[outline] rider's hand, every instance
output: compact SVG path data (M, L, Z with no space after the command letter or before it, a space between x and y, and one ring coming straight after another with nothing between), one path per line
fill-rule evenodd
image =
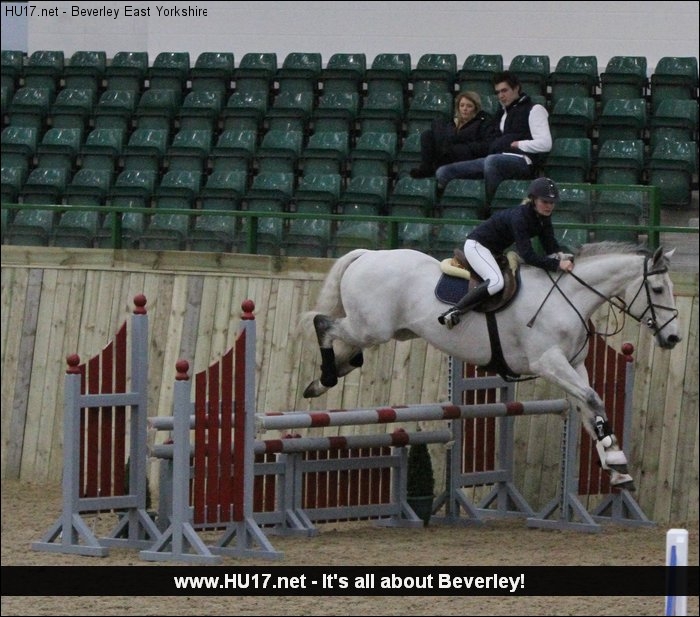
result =
M564 259L559 262L559 269L566 272L570 272L573 270L574 266L574 262L568 259Z

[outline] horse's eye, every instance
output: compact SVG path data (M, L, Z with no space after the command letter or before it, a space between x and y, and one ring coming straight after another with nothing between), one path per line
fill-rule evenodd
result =
M652 291L656 294L658 295L662 294L664 289L662 286L657 286L659 287L652 287Z

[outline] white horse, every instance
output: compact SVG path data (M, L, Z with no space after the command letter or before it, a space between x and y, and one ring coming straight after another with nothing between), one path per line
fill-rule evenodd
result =
M669 260L674 251L664 253L661 247L651 255L641 253L639 247L609 242L584 245L575 257L574 273L551 273L535 267L521 265L521 287L515 298L495 316L502 354L492 354L492 341L485 313L470 311L451 331L438 323L437 317L448 307L435 296L435 287L441 276L441 264L429 255L413 250L355 250L338 259L327 276L314 311L302 315L302 324L314 327L321 353L321 378L310 382L303 395L308 398L320 396L363 361L362 350L394 339L405 340L420 337L447 354L479 366L488 365L496 355L503 375L539 376L558 385L578 401L577 407L584 427L596 443L602 466L611 473L611 484L633 489L632 478L627 472L627 459L609 425L602 400L590 385L584 362L588 351L589 319L604 302L612 302L628 315L649 327L661 349L672 349L680 340L672 283L668 272Z

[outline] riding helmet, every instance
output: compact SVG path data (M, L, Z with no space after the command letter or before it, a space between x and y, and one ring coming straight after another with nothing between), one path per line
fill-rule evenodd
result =
M539 198L557 203L559 202L559 191L554 181L546 177L538 177L530 185L528 191L528 196L532 198Z

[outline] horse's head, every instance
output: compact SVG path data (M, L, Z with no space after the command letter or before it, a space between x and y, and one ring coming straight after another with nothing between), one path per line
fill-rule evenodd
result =
M681 339L679 334L677 318L678 314L673 293L673 285L669 275L669 263L675 249L665 252L660 246L652 255L644 260L642 279L640 285L633 285L628 288L626 300L629 314L647 325L653 331L657 344L664 349L672 349Z

